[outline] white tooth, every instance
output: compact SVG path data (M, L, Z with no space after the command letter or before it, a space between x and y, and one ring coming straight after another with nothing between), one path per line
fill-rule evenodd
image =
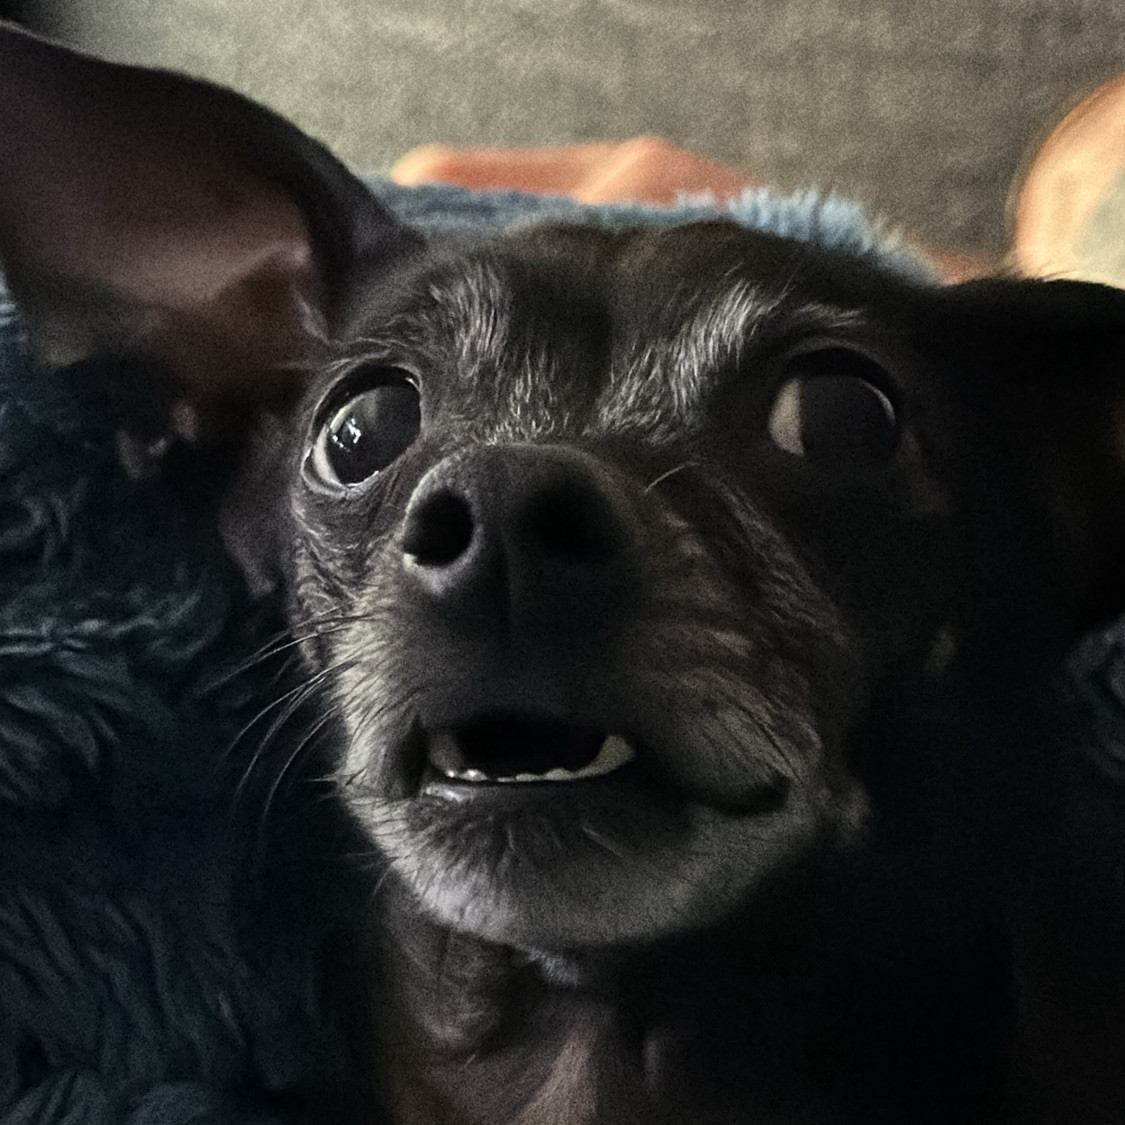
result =
M599 756L605 755L612 762L612 768L617 768L634 760L636 756L634 748L622 737L611 735L606 738Z
M561 767L557 767L550 770L543 776L547 781L559 781L564 782L573 780L575 775L570 771Z
M490 779L482 770L471 768L456 774L458 779L470 782L485 782Z
M635 758L635 751L621 736L611 735L606 737L595 759L586 766L574 773L573 778L585 778L603 776L624 766Z
M520 782L535 782L541 780L540 775L527 772L522 772L517 774L513 780Z

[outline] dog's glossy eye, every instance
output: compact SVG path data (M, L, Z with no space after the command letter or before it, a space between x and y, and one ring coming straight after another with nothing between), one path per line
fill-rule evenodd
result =
M776 446L819 467L847 469L878 468L892 459L898 442L898 425L894 405L877 383L885 377L883 369L871 358L845 348L825 348L793 355L786 364L787 375L774 397L767 429Z
M405 373L391 368L379 372L375 383L351 397L331 413L318 432L311 454L312 467L319 478L329 484L352 485L365 481L389 465L413 443L419 432L421 420L418 389Z

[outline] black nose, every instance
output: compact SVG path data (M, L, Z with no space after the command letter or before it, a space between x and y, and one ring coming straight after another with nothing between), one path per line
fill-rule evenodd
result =
M572 613L584 618L626 592L638 560L638 530L629 491L612 470L581 452L560 447L498 446L470 450L440 463L421 480L408 504L402 539L405 565L428 600L450 610L539 619L549 615L558 624Z

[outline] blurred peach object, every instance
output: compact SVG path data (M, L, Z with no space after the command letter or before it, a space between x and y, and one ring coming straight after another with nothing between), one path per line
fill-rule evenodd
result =
M1125 286L1125 74L1101 86L1067 115L1036 152L1015 195L1013 259L1020 272L1031 275L1073 277Z
M656 137L645 136L618 143L609 142L526 149L458 148L434 144L411 149L392 167L391 176L398 184L411 185L427 182L448 182L475 189L508 188L540 193L567 195L587 204L639 200L660 204L673 204L681 194L709 192L721 199L734 196L755 183L748 176Z

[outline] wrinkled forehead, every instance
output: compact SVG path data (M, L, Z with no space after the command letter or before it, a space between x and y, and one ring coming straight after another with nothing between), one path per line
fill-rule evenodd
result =
M404 366L418 376L432 409L504 430L508 437L574 431L645 429L651 439L669 436L694 420L710 396L731 379L751 379L772 353L808 337L860 337L885 330L876 307L891 284L874 272L792 242L719 221L665 230L616 231L578 226L536 228L452 251L440 251L368 294L345 339L349 363L385 362Z

